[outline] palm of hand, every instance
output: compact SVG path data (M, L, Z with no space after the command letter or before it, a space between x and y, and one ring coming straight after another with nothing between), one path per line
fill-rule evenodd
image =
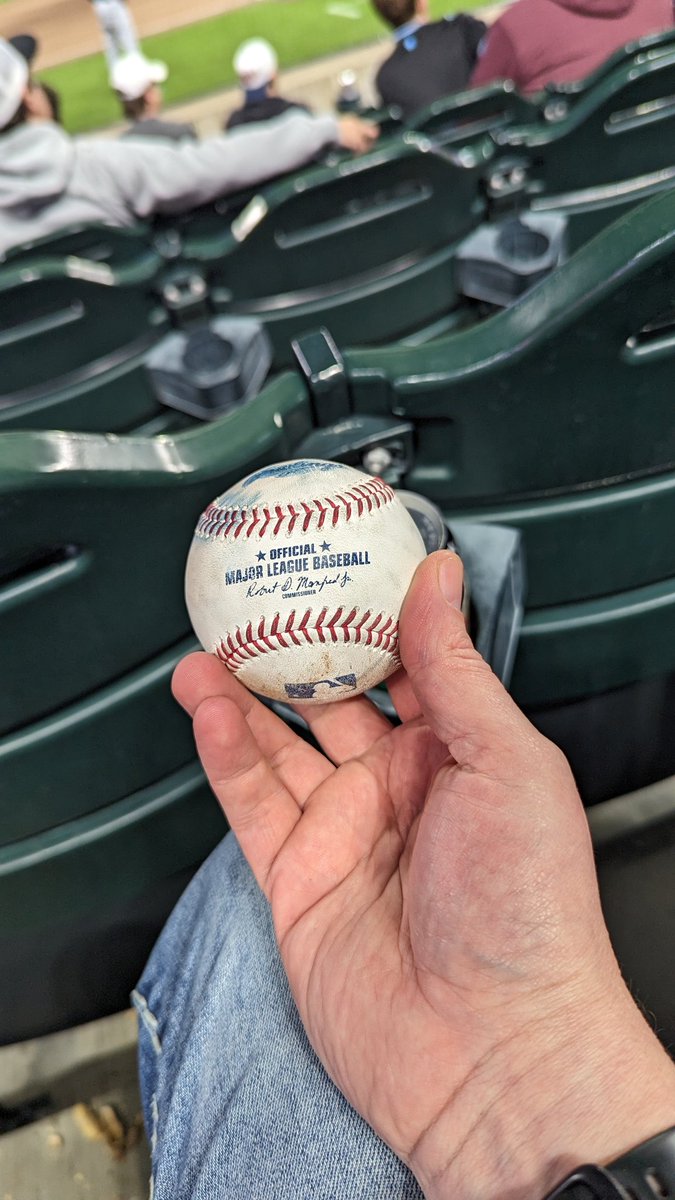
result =
M517 1027L532 991L558 983L549 952L558 928L542 911L541 873L555 870L556 837L545 829L547 805L517 763L518 786L492 771L492 761L503 766L502 749L493 745L482 770L459 764L421 715L407 678L399 679L392 688L404 724L395 729L365 698L307 711L309 724L329 757L320 754L259 703L213 658L198 654L185 661L177 692L195 718L195 733L204 765L271 906L284 964L305 1028L328 1072L352 1103L405 1161L479 1065L512 1036L508 1019L497 1015L504 1007ZM582 817L577 836L581 848L588 836ZM406 1078L405 1098L391 1081ZM542 772L536 760L530 769L537 780Z
M402 725L396 730L365 697L304 712L323 754L300 738L240 685L213 656L189 655L174 674L174 693L192 717L202 764L272 909L285 967L306 1029L324 1065L349 1100L412 1169L428 1197L502 1196L506 1177L516 1198L543 1194L579 1160L608 1161L636 1141L635 1078L640 1076L645 1097L640 1127L645 1137L671 1121L672 1065L652 1036L622 983L602 918L588 827L568 766L558 751L532 728L472 648L461 615L461 569L456 556L438 553L421 564L405 602L400 621L401 654L408 673L389 684ZM621 1100L607 1121L607 1095L616 1096L618 1070ZM622 1057L617 1066L617 1030L622 1031Z

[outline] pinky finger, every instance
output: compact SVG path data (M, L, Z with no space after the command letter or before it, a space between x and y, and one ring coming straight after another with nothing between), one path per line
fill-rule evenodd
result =
M301 809L273 771L262 752L237 704L223 697L210 697L199 705L194 715L194 733L198 751L209 782L232 828L260 886L265 891L271 867L301 817Z

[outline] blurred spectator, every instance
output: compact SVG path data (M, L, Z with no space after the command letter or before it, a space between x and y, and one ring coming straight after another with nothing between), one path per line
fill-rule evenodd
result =
M377 126L349 114L341 118L315 116L296 110L256 128L230 136L217 135L200 143L164 144L147 140L142 144L94 138L72 139L57 125L43 117L44 94L31 83L26 59L0 38L0 255L8 248L73 225L101 221L124 227L158 212L181 213L225 194L259 185L269 179L304 166L322 150L337 144L358 153L370 149L378 135Z
M270 43L263 39L255 38L242 43L235 55L233 64L244 93L244 104L230 115L223 127L228 130L242 124L269 120L293 108L310 111L304 104L286 100L276 94L278 63L276 54Z
M373 0L374 7L394 31L395 50L377 72L375 83L383 104L399 106L405 118L436 100L466 88L474 65L478 46L486 31L485 23L469 15L461 13L433 22L428 21L428 0Z
M31 77L31 70L37 51L38 44L37 38L29 34L17 34L7 39L8 43L20 54L28 66L29 76L29 83L32 93L32 105L35 120L54 121L59 125L61 124L61 98L58 91L47 83L41 83Z
M90 0L95 15L99 23L104 38L104 49L109 71L112 70L118 58L140 52L140 45L131 13L125 0Z
M161 85L168 78L168 69L164 63L150 61L138 53L119 58L111 71L110 82L121 103L124 113L132 125L120 136L124 138L156 137L179 141L186 139L196 140L197 135L193 124L166 121L160 117L163 99Z
M47 118L58 124L62 124L61 117L61 97L59 92L50 85L44 82L40 82L37 86L41 88L46 100L48 107L48 116Z
M38 47L38 41L33 35L27 34L18 34L8 39L10 43L26 61L30 68L37 53Z
M42 114L42 119L49 119L61 124L61 99L59 94L51 85L41 82L33 81L32 86L42 91L44 103ZM10 45L25 59L30 71L38 50L38 40L31 34L19 34L8 39ZM36 100L39 106L39 97L36 96Z
M665 29L673 24L673 0L516 0L492 26L483 42L471 81L472 86L482 85L498 79L511 79L522 93L530 93L541 89L548 83L562 83L581 79L598 67L613 52L636 38Z

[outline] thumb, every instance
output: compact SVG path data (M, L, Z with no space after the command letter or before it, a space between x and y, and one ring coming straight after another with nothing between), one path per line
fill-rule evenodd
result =
M461 609L463 576L461 560L450 551L440 551L427 557L418 568L403 605L399 629L399 645L402 661L419 705L432 731L446 745L457 763L499 778L516 774L522 779L524 765L523 756L528 756L530 773L543 748L554 749L534 728L521 712L471 642Z

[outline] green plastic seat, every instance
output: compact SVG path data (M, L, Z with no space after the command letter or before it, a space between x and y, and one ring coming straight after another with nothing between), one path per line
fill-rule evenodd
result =
M675 180L675 156L672 149L675 126L675 53L669 52L622 61L577 96L564 118L549 126L540 120L519 127L508 126L494 135L501 149L487 177L487 189L493 211L513 203L529 206L534 212L563 211L568 218L570 249L577 248L606 224L657 191L669 188Z
M412 422L417 452L406 483L446 508L566 493L578 488L623 482L632 477L671 469L675 463L675 423L672 416L672 374L675 349L673 279L675 260L675 192L669 192L636 209L598 236L509 309L473 327L419 347L396 346L333 353L332 391L342 388L334 420L354 413ZM301 339L301 358L312 361L312 338ZM318 360L325 369L326 344L318 349Z
M193 761L149 787L97 809L92 801L89 811L59 825L0 847L0 951L3 963L3 987L0 991L0 1042L16 1041L87 1020L127 1007L132 989L164 921L197 866L226 832L227 825L197 763Z
M138 263L128 268L125 283L119 283L109 265L72 256L60 258L37 257L0 268L0 430L53 427L85 430L127 432L161 416L163 411L151 388L142 362L147 351L168 328L169 318L151 289L159 263L150 255L141 273Z
M480 184L486 157L494 151L491 141L485 136L465 158L456 147L445 146L441 152L432 152L427 141L412 133L390 141L368 156L313 170L274 186L255 198L224 233L210 237L184 234L183 256L206 274L215 311L256 316L263 321L273 342L277 366L291 361L290 340L303 330L327 322L335 336L352 343L388 341L435 320L455 304L457 295L452 265L456 244L481 221L486 210Z
M435 101L412 116L406 123L406 129L429 136L443 143L447 137L457 141L458 135L468 143L476 137L486 133L494 133L513 124L526 124L539 119L539 109L535 103L518 92L511 80L497 82L481 87L459 92Z
M0 801L0 847L10 845L86 816L153 784L192 761L195 753L190 721L173 700L170 688L171 675L181 656L198 647L194 637L186 637L177 645L75 702L0 738L0 776L3 794L11 803Z
M522 531L527 565L527 600L529 610L561 605L581 600L594 600L675 578L675 539L671 536L675 523L675 474L671 472L619 484L579 490L573 493L518 502L477 506L462 510L462 519L517 527Z
M35 265L53 264L68 258L83 260L80 268L95 275L95 268L86 264L100 264L99 278L115 284L146 284L154 279L162 265L163 256L155 242L155 235L148 225L140 223L130 228L113 226L101 223L72 226L11 248L1 258L2 263L26 269Z
M633 65L652 60L675 49L675 26L662 31L647 34L642 37L631 41L608 56L602 64L582 79L568 82L548 84L536 98L541 108L544 121L555 122L563 119L578 100L584 97L607 78L616 68L629 64Z
M520 706L527 709L567 702L604 693L639 680L670 674L675 671L675 577L664 581L609 596L526 612L511 683L511 691Z
M282 377L252 404L209 426L199 427L174 439L162 437L142 439L36 432L0 435L0 514L3 530L0 558L0 628L5 686L0 691L0 736L48 717L58 718L63 709L107 685L129 686L125 676L175 647L191 632L183 600L183 567L196 519L214 496L261 463L287 458L312 425L307 392L298 379Z

